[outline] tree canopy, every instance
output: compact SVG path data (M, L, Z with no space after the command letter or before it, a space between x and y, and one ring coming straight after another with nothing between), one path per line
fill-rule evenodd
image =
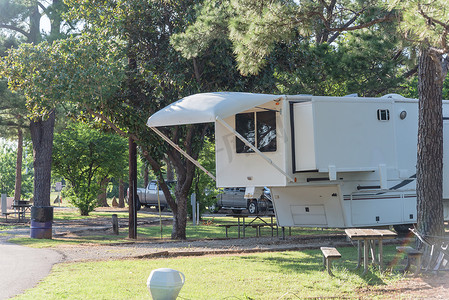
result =
M278 43L295 40L312 41L317 44L327 43L329 44L337 40L343 32L354 31L380 23L390 18L390 12L383 10L378 0L362 1L335 0L329 1L299 1L287 0L267 1L233 0L222 1L206 0L200 8L195 22L183 33L173 37L173 41L176 49L182 52L185 57L190 58L200 56L215 40L226 38L232 42L239 69L244 74L257 74L267 62L267 58L275 49Z
M66 129L60 133L55 135L53 154L53 161L52 170L58 175L66 179L70 184L67 193L68 197L73 204L80 209L81 215L86 215L97 206L97 197L100 191L100 180L104 177L112 178L110 177L123 178L127 168L127 143L124 139L115 134L107 133L103 133L82 123L69 123Z
M267 69L275 76L276 89L283 93L304 93L339 96L355 93L365 96L373 96L385 93L397 92L399 84L404 82L416 71L415 64L408 65L409 58L404 48L404 43L398 38L397 29L394 23L394 14L379 1L329 1L309 2L287 1L256 1L236 0L232 1L206 1L198 8L196 20L182 33L172 36L172 45L187 58L201 58L208 49L221 41L227 41L231 46L236 58L240 72L245 75L259 73Z

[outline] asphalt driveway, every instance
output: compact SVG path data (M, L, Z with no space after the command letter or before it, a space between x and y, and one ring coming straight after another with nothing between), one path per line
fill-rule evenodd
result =
M48 275L51 269L54 264L62 261L63 257L61 254L55 251L46 249L36 249L12 244L0 239L0 299L6 299L22 293L27 289L34 287L37 283Z

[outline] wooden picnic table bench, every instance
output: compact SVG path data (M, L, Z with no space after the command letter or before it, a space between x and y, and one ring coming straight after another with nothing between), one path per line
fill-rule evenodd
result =
M327 270L329 275L333 277L333 273L331 271L331 264L332 260L340 259L341 257L341 255L338 250L334 247L320 247L321 252L322 250L323 258L323 264L324 266Z
M216 226L221 227L225 227L225 233L226 231L225 235L227 239L228 237L228 229L232 227L236 227L240 225L234 224L219 224Z
M417 250L409 246L397 246L396 248L399 253L405 253L407 256L407 264L404 269L403 272L404 272L408 271L411 265L411 259L415 260L416 270L415 268L414 276L415 276L420 272L421 266L421 258L423 254L423 251Z
M260 237L261 235L261 228L268 225L264 224L252 224L250 225L251 227L256 229L256 237Z
M261 227L268 226L265 224L252 224L250 225L245 225L245 227L250 226L256 229L256 237L262 236L261 235L260 231ZM225 235L227 239L228 237L228 229L232 227L238 227L240 226L237 224L219 224L216 226L221 227L225 227ZM243 226L244 225L239 225L241 226Z
M237 218L238 234L238 238L240 238L240 229L242 229L243 237L245 237L245 231L246 227L252 227L257 229L256 235L260 237L260 228L265 226L270 227L272 232L272 236L274 236L274 231L276 231L276 235L278 235L278 228L276 223L274 220L275 214L255 214L251 215L245 214L229 214L225 216ZM250 222L245 222L246 217L250 219ZM263 218L270 218L269 222L263 219ZM261 223L256 223L256 221L259 222Z
M21 211L14 211L10 212L2 212L2 215L6 216L5 217L5 221L8 222L8 216L11 215L18 215L18 219L17 222L18 222L22 219L24 219L24 216L25 212Z

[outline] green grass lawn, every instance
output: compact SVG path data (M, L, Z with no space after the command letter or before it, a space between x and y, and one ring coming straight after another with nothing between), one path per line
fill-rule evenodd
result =
M15 228L19 226L16 225L0 225L0 231L6 230L10 230Z
M8 240L9 242L24 246L36 248L44 248L55 247L63 245L102 244L122 243L131 242L128 238L127 240L128 233L122 232L119 236L115 235L101 234L85 236L55 237L51 239L33 239L29 237L15 237Z
M334 277L330 277L323 268L321 252L317 250L265 253L236 256L222 256L188 257L164 259L121 260L101 262L67 263L56 265L49 276L36 287L27 291L16 299L150 299L146 285L146 281L151 271L158 268L172 268L183 272L187 278L179 296L183 299L300 299L312 297L335 298L356 298L360 289L367 288L374 289L401 279L400 275L393 275L389 272L381 274L374 268L365 277L361 276L362 270L354 271L357 256L355 247L338 248L342 255L342 259L334 262ZM394 246L384 246L385 262L397 262Z
M101 217L106 218L111 218L112 214L116 214L118 218L128 218L129 216L128 211L117 211L119 212L110 211L106 212L102 211L96 211L90 212L88 216L81 216L77 210L70 210L54 209L54 220L68 220L89 219L93 219ZM157 213L152 214L144 213L137 213L138 218L149 217L158 217Z
M220 224L237 224L235 219L231 217L207 217L202 220L200 224L196 226L192 225L192 221L188 221L186 232L187 238L191 239L214 238L225 238L225 228L217 226ZM344 230L338 229L307 228L299 227L294 227L290 229L292 235L316 235L329 234L344 233ZM144 226L142 227L138 227L138 236L147 237L161 237L161 231L160 226ZM162 238L170 238L172 227L171 225L167 226L162 226ZM228 229L228 238L238 238L238 229L236 226ZM247 227L245 231L245 237L252 237L256 236L256 228ZM271 228L267 227L262 227L261 232L262 236L271 236ZM278 231L279 236L283 235L280 227ZM285 234L287 235L290 233L286 227ZM264 219L269 223L269 217ZM276 231L274 231L274 235L276 235Z

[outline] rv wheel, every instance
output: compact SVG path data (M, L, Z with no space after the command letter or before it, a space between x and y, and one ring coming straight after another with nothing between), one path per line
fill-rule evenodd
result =
M258 212L257 201L258 200L251 200L248 205L248 212L251 214L256 214Z
M400 224L398 225L393 225L394 230L400 235L406 235L410 233L410 229L413 228L413 224Z

